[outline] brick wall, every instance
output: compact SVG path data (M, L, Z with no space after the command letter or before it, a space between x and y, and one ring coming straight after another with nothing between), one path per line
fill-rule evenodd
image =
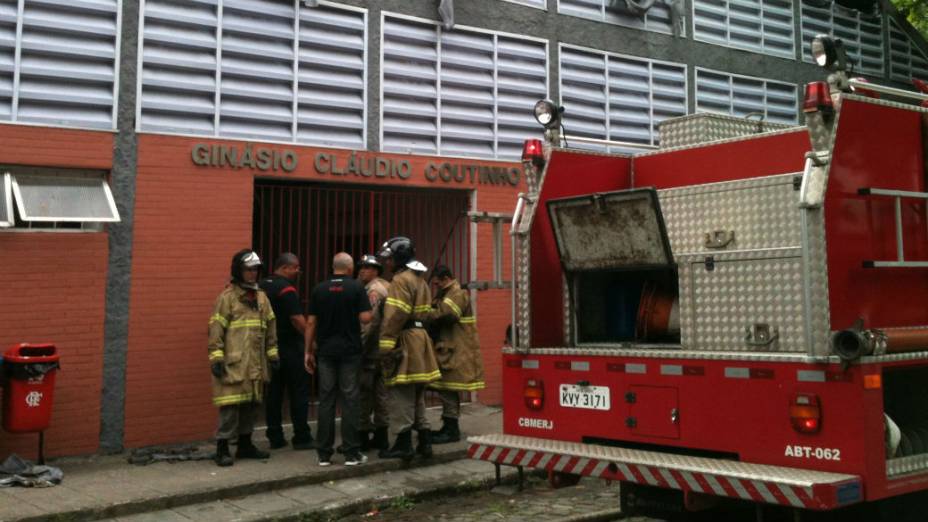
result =
M0 347L3 351L19 342L51 342L57 345L61 358L62 369L58 374L50 429L46 431L46 451L48 456L87 454L97 451L99 437L105 288L108 256L108 241L106 233L44 232L0 231L0 267L4 288L0 302ZM14 167L18 165L29 166L86 168L110 170L112 150L112 134L106 133L0 124L0 164ZM36 458L37 435L29 434L10 434L0 431L0 456L14 452L26 458Z
M245 147L243 142L140 135L137 177L126 397L126 446L131 447L210 438L215 428L216 411L211 404L209 369L206 360L206 326L213 302L227 280L231 255L239 249L251 246L254 176L295 179L318 182L373 185L381 183L421 187L478 189L478 210L511 213L519 187L432 181L423 174L434 158L381 154L376 156L396 161L409 160L412 175L407 179L379 179L318 173L313 167L320 153L330 154L327 164L347 165L348 151L330 151L308 147L253 144L254 148L295 151L299 168L289 173L240 168L195 165L191 153L197 143ZM489 388L479 395L483 403L500 404L500 347L509 317L509 290L491 290L478 293L478 321ZM492 279L492 226L478 226L478 278ZM505 275L509 277L508 238L506 244ZM488 165L484 162L465 160L469 164ZM491 163L512 168L512 163ZM370 158L374 153L360 153Z

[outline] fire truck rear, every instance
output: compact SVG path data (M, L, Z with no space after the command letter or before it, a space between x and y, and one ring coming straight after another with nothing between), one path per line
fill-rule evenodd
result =
M833 42L817 41L818 62L833 69L828 81L808 84L804 103L805 127L781 128L724 116L695 115L662 124L660 150L611 154L562 149L557 106L541 101L535 110L549 140L527 141L524 159L528 173L528 192L520 196L513 220L513 343L503 353L504 434L470 438L470 457L506 465L621 481L624 507L669 503L691 511L727 498L762 505L779 505L798 514L836 510L928 489L928 137L928 109L919 106L928 96L847 79L834 61Z

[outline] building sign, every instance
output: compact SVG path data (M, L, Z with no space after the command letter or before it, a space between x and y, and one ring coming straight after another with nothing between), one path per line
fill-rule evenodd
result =
M281 151L264 147L256 147L251 144L246 144L242 146L198 143L191 149L191 157L194 164L202 166L219 167L231 167L237 169L248 168L253 170L293 172L298 166L298 157L295 151L287 149Z
M315 153L312 164L314 173L321 176L366 178L372 180L392 179L402 181L408 180L415 174L421 175L426 181L436 184L481 184L518 186L523 174L523 167L469 163L465 160L439 161L429 161L421 156L408 159L391 156L382 156L361 151L320 151ZM196 166L255 170L263 172L281 171L290 174L297 170L299 155L294 150L286 149L281 150L249 144L235 145L196 143L191 150L191 159Z

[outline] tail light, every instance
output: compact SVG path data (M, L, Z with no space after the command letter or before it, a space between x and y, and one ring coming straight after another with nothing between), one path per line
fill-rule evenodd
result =
M793 398L790 404L789 409L790 420L793 427L797 432L810 434L814 433L818 433L821 427L821 411L820 402L818 396L814 394L797 393Z
M533 410L541 410L544 403L544 389L542 380L532 379L528 379L523 390L523 394L526 407Z
M524 141L522 156L523 163L529 161L537 167L543 166L544 161L543 144L541 139L529 139Z
M806 85L803 111L806 113L819 111L829 113L834 112L834 105L830 95L830 89L827 83L822 80L817 82L811 82Z

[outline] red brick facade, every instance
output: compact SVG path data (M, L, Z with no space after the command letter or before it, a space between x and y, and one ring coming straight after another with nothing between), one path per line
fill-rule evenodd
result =
M57 345L61 358L62 368L58 375L50 429L46 433L46 452L48 456L94 453L98 449L100 422L100 405L108 242L106 233L88 233L12 231L0 233L0 272L4 275L0 312L0 350L21 342L51 342ZM65 130L0 124L0 163L11 167L24 166L83 168L111 170L113 137L111 133ZM26 458L35 458L37 435L14 435L0 431L0 456L14 452Z
M212 145L235 146L240 154L247 143L140 134L136 191L126 392L126 421L125 442L128 447L203 439L211 435L215 426L215 409L211 406L206 349L206 324L214 300L227 280L231 253L251 245L254 176L334 183L450 188L477 190L477 211L512 212L519 187L503 184L480 184L479 180L447 181L427 179L428 163L452 162L456 164L513 168L516 164L357 152L367 162L376 156L397 163L408 162L409 178L321 174L318 167L346 170L351 152L285 145L251 144L256 155L259 149L281 153L291 151L299 162L293 171L195 164L192 154L196 144L204 144L202 162L218 163L218 156L211 156ZM478 292L477 310L488 388L479 395L482 403L500 403L500 348L510 313L508 289ZM492 226L478 225L476 266L479 279L492 279ZM509 241L505 240L504 279L509 279Z

